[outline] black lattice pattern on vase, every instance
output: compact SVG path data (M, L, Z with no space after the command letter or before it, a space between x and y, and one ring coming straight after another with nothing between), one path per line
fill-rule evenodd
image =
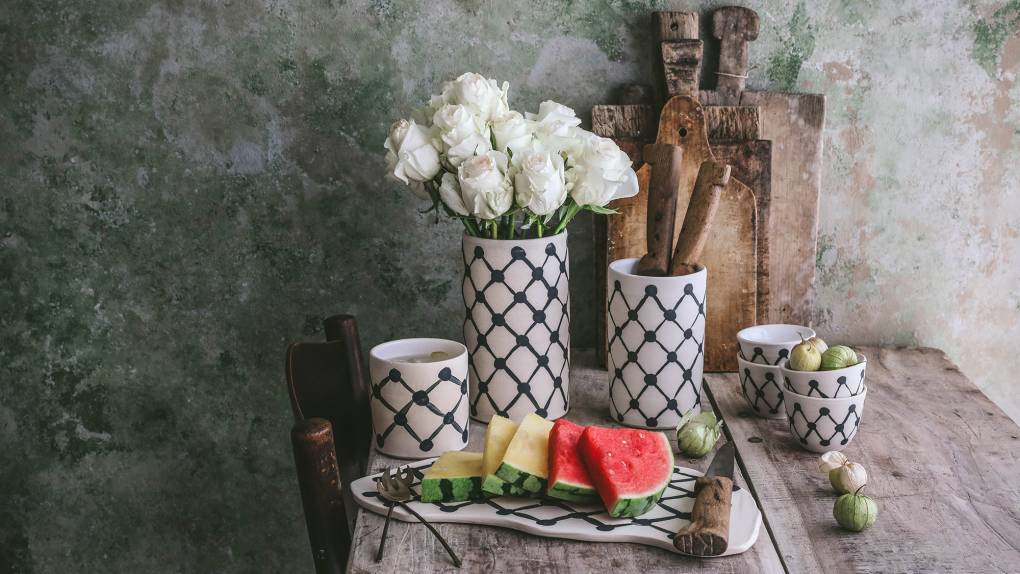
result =
M426 388L415 390L405 382L399 370L395 368L390 370L387 377L372 385L372 399L377 401L393 414L390 424L381 432L376 432L376 443L379 448L385 448L386 439L400 427L419 443L419 447L422 452L432 451L436 437L448 428L459 434L462 441L466 443L468 439L468 429L456 420L456 413L467 395L467 381L458 379L447 366L437 372L437 379ZM441 385L456 385L460 392L456 404L448 411L442 410L431 402L430 393ZM407 403L397 406L392 404L383 397L383 389L389 385L400 385L408 394ZM425 429L415 428L410 422L411 411L424 415L425 420L431 420L430 424L425 425Z
M770 372L764 373L765 380L759 385L751 375L750 369L744 368L741 380L741 389L743 395L753 409L759 412L766 411L771 414L779 414L783 409L784 394L775 378L774 373ZM771 401L769 397L775 397Z
M474 290L474 301L466 308L465 331L471 329L475 337L465 336L465 343L475 343L469 350L470 371L477 392L470 401L471 414L477 416L479 403L485 399L497 415L507 417L509 411L521 400L528 401L537 415L547 417L555 400L561 401L563 412L569 407L569 398L564 388L564 377L567 366L569 335L565 328L569 323L569 296L567 259L558 252L556 245L551 242L545 246L543 261L538 265L528 259L526 250L518 245L511 248L511 259L501 267L495 267L486 259L483 247L475 245L470 258L464 253L465 288ZM516 394L506 404L498 404L490 392L489 386L501 375L508 377L516 386ZM528 309L532 320L526 330L520 331L507 322L506 317L522 306ZM515 289L506 282L507 274L516 267L527 267L530 278L523 288ZM511 295L509 304L499 309L494 309L486 293L497 287L506 288ZM496 353L489 341L498 330L513 338L514 344L506 353ZM516 372L508 364L515 353L527 353L534 365L528 373ZM493 358L494 369L488 373L481 373L475 364L479 352L488 352ZM474 318L478 305L482 305L491 318L491 325L483 331ZM538 377L551 381L550 392L544 396L538 396ZM545 290L540 308L528 295L536 286ZM483 267L489 281L479 286L472 275L479 266ZM543 348L536 348L532 341L539 339L533 333L539 329L550 342ZM555 350L565 358L557 365L550 364L550 351ZM552 281L546 276L545 269L551 262L556 270ZM552 325L550 319L559 316Z
M486 505L501 515L511 515L533 522L539 526L552 526L568 520L579 520L593 526L596 530L606 532L642 526L652 528L660 532L665 539L672 540L679 529L690 521L690 513L695 497L694 484L699 475L685 472L678 467L674 467L671 479L655 508L638 517L611 518L600 502L577 503L550 498L500 496L451 503L438 502L426 503L420 501L420 484L425 471L434 461L412 464L414 478L411 487L414 497L413 505L434 505L443 512L451 514L475 505ZM379 493L374 490L361 492L364 497L379 498ZM734 485L733 490L738 492L741 488Z
M749 358L745 358L748 362L762 364L769 364L773 366L777 366L785 362L789 355L789 350L784 348L779 350L775 361L770 363L765 356L763 349L759 347L754 347L752 351L752 356Z
M808 444L808 437L815 435L819 440L820 445L824 447L832 445L834 440L838 440L840 445L846 445L857 432L861 418L857 411L859 407L855 404L848 405L846 414L840 419L835 418L828 407L822 407L818 409L818 414L810 419L800 403L794 401L792 412L789 416L789 423L791 431L802 444ZM833 432L827 436L823 436L819 428L819 423L824 420L829 420L833 426Z
M685 285L683 294L673 306L666 307L659 298L657 286L647 285L639 302L632 306L622 291L620 282L616 281L607 304L613 329L609 342L609 349L618 341L627 354L623 364L615 364L618 354L610 353L611 369L610 397L620 423L630 411L637 411L649 427L657 427L659 418L671 410L678 418L685 413L680 412L678 397L683 390L689 386L693 389L696 398L694 406L698 407L701 403L700 381L693 381L693 371L703 352L704 340L695 339L693 329L700 318L704 323L705 313L705 301L697 299L692 282ZM658 383L658 377L671 363L683 370L683 380L674 393L666 393ZM645 345L656 345L666 354L662 363L655 365L643 365L637 358ZM643 383L637 393L624 382L623 371L632 363L643 373ZM682 331L682 340L670 349L664 346L657 335L669 325ZM658 393L665 401L664 407L655 412L646 412L640 399L648 392ZM644 332L644 336L635 348L630 348L624 340L623 333L630 324L637 324ZM697 313L688 325L682 325L679 309L688 299L697 306ZM689 342L696 344L696 352L689 365L684 365L680 359L680 348ZM658 311L654 325L647 325L640 319L641 312L648 306L654 306ZM630 401L625 405L618 405L612 390L619 384L624 388ZM619 317L613 313L614 303L618 299L626 310L625 316Z

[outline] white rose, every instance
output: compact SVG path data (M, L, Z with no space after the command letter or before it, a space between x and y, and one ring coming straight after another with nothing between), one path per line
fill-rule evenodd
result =
M444 151L450 164L455 167L470 157L483 153L491 149L489 130L484 123L480 123L476 117L467 107L457 104L445 104L436 111L432 119L436 128L440 130L440 137Z
M519 112L511 111L494 119L492 126L492 132L495 139L496 147L500 152L507 153L507 149L516 154L531 144L533 138L529 123Z
M474 216L484 220L491 220L500 216L510 209L513 199L513 190L506 176L507 166L507 156L497 151L489 151L484 154L473 157L461 164L458 171L458 179L461 189L461 196L468 211Z
M494 79L488 79L476 73L465 73L452 82L447 83L444 87L441 97L444 102L463 105L476 115L482 122L486 122L490 119L508 111L507 93L509 86L505 81L501 88Z
M527 118L533 122L534 131L541 136L569 137L573 128L580 125L581 121L575 114L573 109L556 102L547 100L541 103L538 114L527 113Z
M570 195L579 206L592 205L601 207L616 199L631 197L638 193L638 182L629 157L610 139L597 136L586 132L580 141L579 147L571 150L569 177L570 183Z
M411 185L411 182L423 182L431 180L440 170L439 152L431 142L431 135L428 129L412 121L402 120L393 124L384 145L387 151L386 159L389 172L396 178L406 184Z
M528 208L533 213L540 216L548 215L556 211L566 200L567 192L564 179L564 167L562 158L557 154L546 152L537 152L526 155L520 165L520 171L514 176L517 205Z
M443 174L439 191L439 195L441 199L446 206L457 214L465 216L469 214L462 198L457 176L449 172Z

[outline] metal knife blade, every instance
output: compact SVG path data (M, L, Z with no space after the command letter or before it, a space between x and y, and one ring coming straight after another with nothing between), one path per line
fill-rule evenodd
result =
M718 450L705 474L706 477L714 477L719 476L726 477L732 480L734 475L735 444L729 441Z

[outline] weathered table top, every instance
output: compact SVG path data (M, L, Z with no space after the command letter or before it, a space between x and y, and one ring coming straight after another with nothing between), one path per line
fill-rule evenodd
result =
M839 530L832 517L833 495L826 477L817 470L817 455L801 450L789 436L786 420L757 419L746 408L735 373L706 375L708 397L726 422L727 438L737 444L740 486L749 486L763 512L765 526L755 546L743 555L699 560L636 544L596 544L532 536L507 529L474 525L436 524L464 562L461 572L575 572L596 571L651 573L685 571L708 572L1016 572L1020 567L1020 428L974 386L939 350L866 348L869 392L860 432L845 453L866 466L870 477L867 492L879 503L879 520L871 529L857 534ZM383 563L374 562L384 517L360 510L348 567L348 572L458 572L436 540L421 526L393 520ZM607 372L592 368L594 355L574 351L571 375L571 420L584 424L609 424ZM481 450L485 426L472 422L469 450ZM373 452L369 465L375 471L398 462ZM705 470L710 456L700 460L677 457L677 464Z

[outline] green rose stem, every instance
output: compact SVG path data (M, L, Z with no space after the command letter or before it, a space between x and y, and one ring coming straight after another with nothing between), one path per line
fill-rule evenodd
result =
M498 222L495 220L488 221L491 237L493 239L499 239L498 226Z
M508 230L507 239L514 239L515 234L516 222L517 217L515 212L508 215Z
M560 220L554 231L554 235L560 233L573 218L582 208L579 204L573 203L567 209L563 216Z

